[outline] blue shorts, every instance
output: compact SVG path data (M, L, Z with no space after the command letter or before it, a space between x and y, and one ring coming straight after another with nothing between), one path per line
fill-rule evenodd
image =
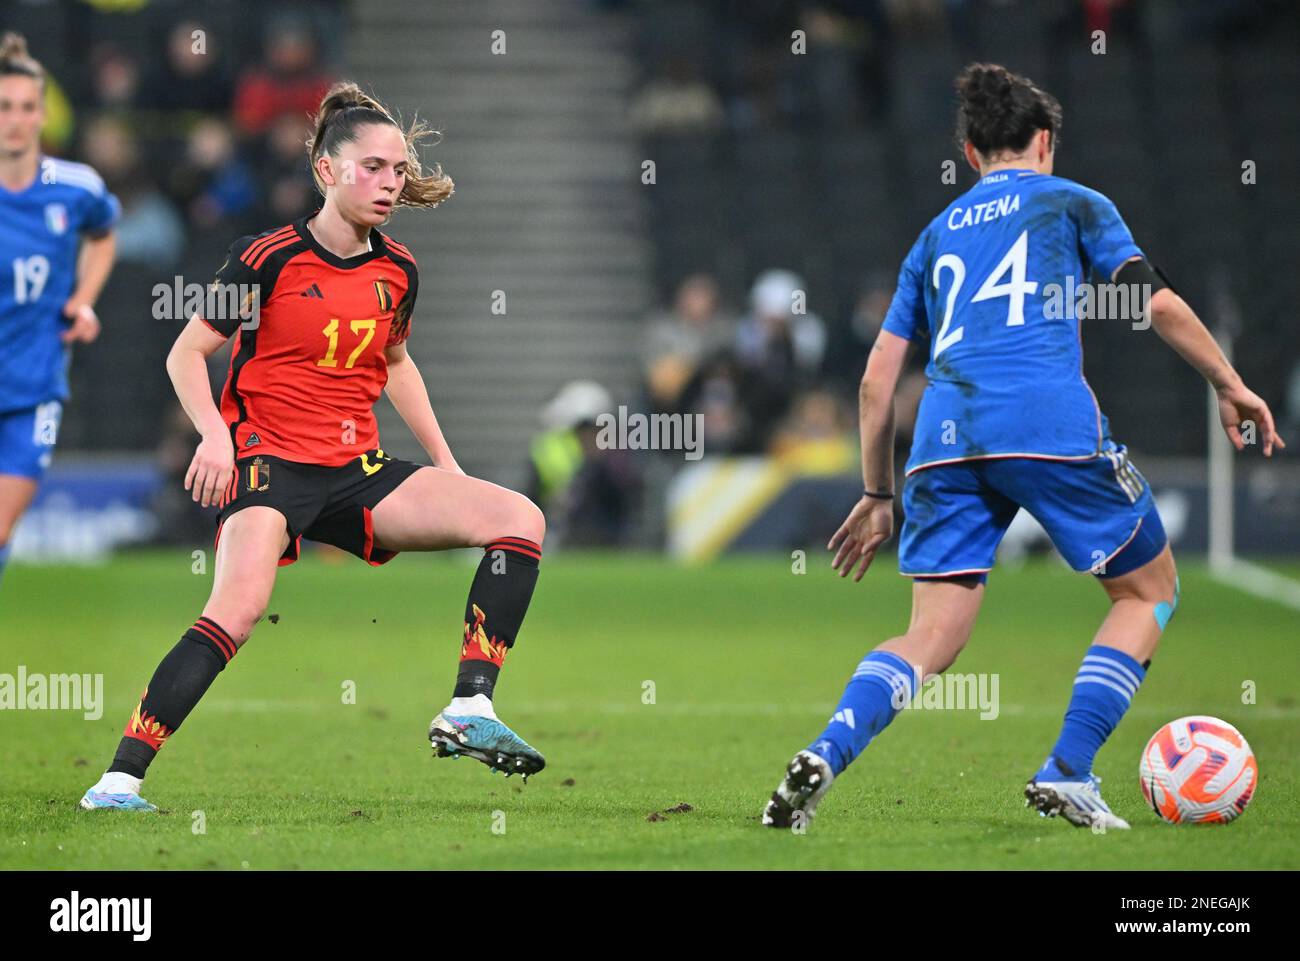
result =
M51 461L61 418L62 406L61 401L53 400L33 408L0 414L0 475L14 475L40 481Z
M980 459L920 469L907 478L903 493L904 516L899 555L900 573L913 577L969 577L983 581L993 566L997 547L1018 510L1023 507L1041 524L1062 556L1074 570L1112 578L1141 567L1162 551L1167 539L1146 480L1128 460L1124 446L1112 446L1095 458L1069 461L1016 457Z

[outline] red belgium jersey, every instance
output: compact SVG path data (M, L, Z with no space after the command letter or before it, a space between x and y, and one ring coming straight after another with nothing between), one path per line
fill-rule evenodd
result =
M373 407L388 380L385 348L405 341L418 288L418 268L406 247L372 229L370 252L343 259L323 248L308 231L305 217L291 225L235 242L211 289L225 307L207 312L224 319L203 318L212 329L226 336L236 335L221 403L222 416L230 429L237 459L248 454L266 454L302 463L336 467L380 445Z

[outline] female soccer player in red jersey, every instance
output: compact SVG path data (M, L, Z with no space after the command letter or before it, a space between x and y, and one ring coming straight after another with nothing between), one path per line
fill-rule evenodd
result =
M292 224L235 242L213 285L209 316L192 318L172 349L166 364L181 402L202 436L185 481L195 500L220 507L213 591L201 615L160 663L130 719L110 768L80 801L83 808L155 809L138 794L149 763L250 635L268 604L278 566L295 562L303 536L341 547L378 566L400 551L479 547L486 549L467 600L460 667L451 703L433 719L429 736L440 757L463 753L505 772L528 775L543 769L544 758L495 717L491 697L505 654L514 643L535 586L545 529L542 512L521 494L463 474L442 435L420 373L405 349L419 281L416 265L407 248L378 230L399 206L434 207L452 194L453 182L438 169L422 170L416 148L427 132L419 123L404 131L384 106L352 84L338 84L321 103L309 149L312 172L325 199L321 211ZM380 448L373 405L383 389L435 465L429 468L390 457ZM234 335L235 343L219 410L212 400L205 360Z

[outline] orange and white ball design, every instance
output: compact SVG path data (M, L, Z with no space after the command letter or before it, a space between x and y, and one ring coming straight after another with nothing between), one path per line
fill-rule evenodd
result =
M1254 792L1258 778L1257 761L1247 741L1233 725L1218 718L1206 716L1188 716L1170 722L1156 732L1144 749L1140 765L1140 783L1145 800L1164 821L1171 823L1228 823L1244 811Z

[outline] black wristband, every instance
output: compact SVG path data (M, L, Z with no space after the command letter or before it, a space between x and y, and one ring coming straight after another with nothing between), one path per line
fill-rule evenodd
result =
M890 492L875 492L864 489L864 496L869 498L885 500L890 500L894 499L894 493Z

